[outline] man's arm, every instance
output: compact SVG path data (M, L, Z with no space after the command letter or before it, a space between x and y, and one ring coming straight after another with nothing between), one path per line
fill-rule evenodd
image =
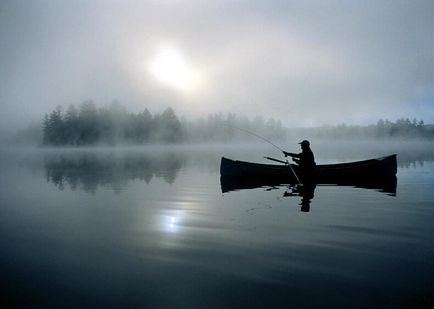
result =
M285 156L285 157L290 156L294 158L300 158L300 154L292 153L284 151L283 152Z

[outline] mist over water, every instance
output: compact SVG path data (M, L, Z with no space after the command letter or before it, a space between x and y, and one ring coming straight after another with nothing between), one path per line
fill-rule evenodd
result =
M361 126L344 124L345 118L337 125L312 126L303 128L287 127L282 124L282 119L268 118L261 116L250 118L244 115L215 113L204 117L193 119L179 118L175 110L169 107L160 113L152 114L146 107L138 113L131 113L117 101L99 108L92 100L82 102L77 108L73 103L66 109L60 105L40 119L38 123L33 123L18 131L0 136L0 144L8 141L10 145L37 145L47 147L74 147L134 145L183 144L250 142L266 141L271 145L273 141L282 143L294 139L310 139L348 141L354 140L363 141L428 141L434 139L434 125L426 123L422 120L401 117L395 121L380 119L374 124Z
M307 213L302 198L286 185L222 193L219 169L221 156L257 162L265 162L264 155L281 158L277 150L265 144L140 147L51 149L10 149L1 151L0 194L1 276L6 283L1 301L5 305L56 307L92 307L101 306L124 307L176 307L181 304L186 307L242 307L246 306L275 307L320 307L330 303L335 307L365 307L375 304L384 308L428 307L432 302L434 248L430 236L434 231L433 217L434 152L430 143L324 143L312 141L317 163L353 161L395 153L399 154L396 194L391 195L380 190L342 186L316 186ZM296 141L285 146L288 151L297 151L298 145Z

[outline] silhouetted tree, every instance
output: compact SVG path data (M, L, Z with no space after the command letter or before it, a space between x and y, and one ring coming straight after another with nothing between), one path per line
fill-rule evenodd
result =
M73 145L77 145L79 142L79 123L78 112L75 106L74 105L70 105L67 110L64 117L64 139L63 144Z
M136 115L132 114L130 118L128 133L129 138L133 141L140 144L149 142L151 137L151 132L153 129L154 121L152 115L147 108L143 112Z
M183 137L183 131L180 122L172 108L168 107L161 115L155 115L155 135L156 139L165 142L169 143L173 143L182 141Z
M43 126L43 140L44 144L59 145L63 145L64 139L64 125L62 117L62 110L59 105L54 111L44 117Z
M80 107L78 119L79 144L86 145L94 144L98 141L99 137L99 132L98 128L99 124L98 114L97 110L93 101L85 101Z

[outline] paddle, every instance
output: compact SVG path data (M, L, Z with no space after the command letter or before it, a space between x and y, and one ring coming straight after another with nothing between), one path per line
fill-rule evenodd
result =
M268 159L269 160L277 162L282 163L289 166L298 183L300 184L298 185L302 185L302 184L299 178L294 170L292 166L288 161L284 161L277 159L265 156L264 158Z
M248 130L237 127L232 125L226 124L226 126L234 128L254 136L270 144L279 150L286 156L286 152L281 148L273 143L267 139L255 133ZM282 163L287 164L288 164L293 174L300 185L302 185L302 184L299 178L290 164L287 162L272 158L266 157L267 159Z
M265 156L264 158L268 159L269 160L285 164L289 164L288 163L287 161L284 161L277 159Z

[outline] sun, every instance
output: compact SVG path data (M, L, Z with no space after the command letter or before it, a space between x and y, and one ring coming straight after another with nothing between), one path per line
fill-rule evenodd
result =
M193 90L197 87L198 79L198 74L188 62L180 50L172 47L165 47L160 49L156 56L151 61L149 65L149 71L158 81L173 89L185 92L189 92Z

